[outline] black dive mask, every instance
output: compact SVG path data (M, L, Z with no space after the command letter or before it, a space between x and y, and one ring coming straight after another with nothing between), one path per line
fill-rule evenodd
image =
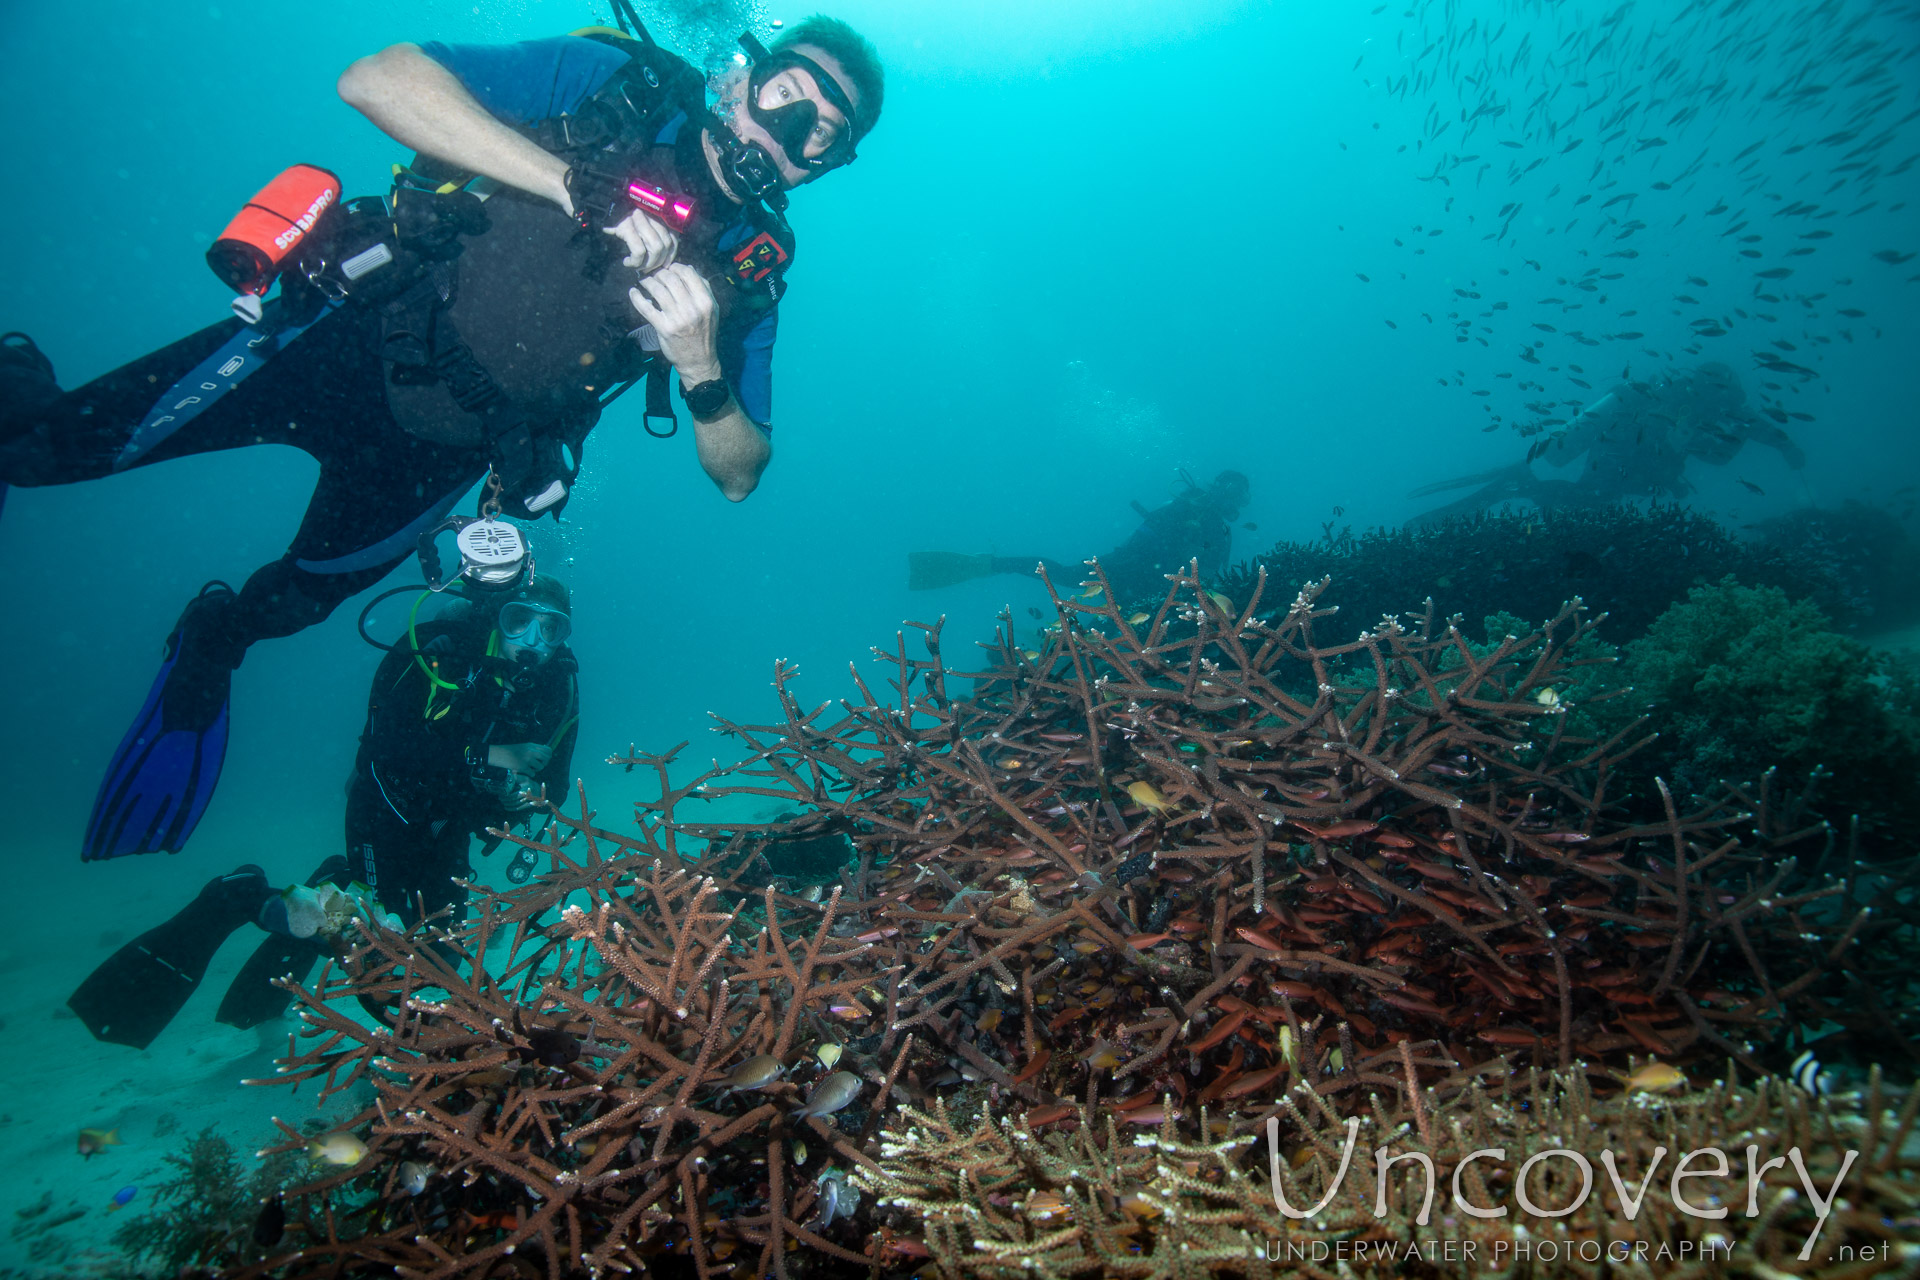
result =
M739 42L754 61L745 103L751 116L774 140L792 167L820 174L851 163L856 157L857 116L849 99L839 83L814 60L789 48L773 54L755 37L746 32ZM814 157L806 156L806 145L819 123L818 104L805 98L767 110L758 105L763 89L777 74L796 69L804 71L813 79L821 96L841 114L844 124L826 149ZM758 144L743 144L743 150L757 153L770 168L772 158Z

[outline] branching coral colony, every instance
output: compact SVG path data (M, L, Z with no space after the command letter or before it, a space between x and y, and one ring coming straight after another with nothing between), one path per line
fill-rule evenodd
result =
M1041 650L1021 650L1005 619L985 672L949 670L938 625L915 624L927 656L896 642L883 695L855 672L859 699L803 709L788 664L775 667L781 724L721 724L748 758L674 784L673 753L621 757L659 781L632 837L558 814L546 840L512 836L551 868L527 887L484 896L460 930L373 931L301 996L305 1025L280 1070L332 1093L371 1087L365 1159L287 1197L296 1230L244 1275L560 1276L618 1273L849 1275L930 1265L941 1274L1265 1275L1301 1264L1251 1255L1247 1240L1288 1236L1267 1184L1269 1120L1294 1203L1316 1199L1346 1117L1429 1155L1444 1176L1476 1142L1525 1152L1603 1134L1636 1169L1652 1145L1751 1132L1764 1149L1870 1126L1873 1150L1822 1239L1863 1246L1912 1236L1916 1165L1899 1150L1912 1117L1880 1090L1807 1103L1761 1075L1767 1047L1812 1019L1860 1016L1848 964L1911 937L1913 907L1861 908L1851 878L1813 880L1793 855L1832 853L1826 827L1798 825L1778 795L1726 791L1695 811L1617 812L1608 782L1642 730L1582 741L1568 711L1590 622L1575 604L1534 633L1478 647L1445 621L1387 619L1347 643L1319 643L1315 587L1263 620L1260 581L1239 607L1182 574L1154 613L1125 614L1103 590L1062 598ZM1463 1237L1705 1238L1656 1194L1657 1213L1617 1231L1596 1218L1455 1220ZM769 862L782 841L825 831L852 849L832 892L803 891ZM1592 1094L1581 1069L1632 1053L1681 1066L1653 1115L1614 1079ZM1774 1198L1764 1217L1712 1224L1762 1267L1801 1212ZM745 826L687 821L690 804L742 794L793 806L804 816ZM1330 1208L1313 1231L1416 1239L1404 1195L1381 1221ZM1473 1172L1467 1186L1498 1197L1500 1174Z

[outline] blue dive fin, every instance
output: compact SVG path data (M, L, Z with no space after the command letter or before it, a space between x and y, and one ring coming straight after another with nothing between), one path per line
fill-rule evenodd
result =
M180 851L204 814L221 772L228 738L230 669L188 659L188 668L180 664L188 649L187 627L198 605L233 598L225 586L205 592L190 605L169 640L166 659L135 722L117 748L97 794L83 842L82 860L93 861L143 853Z

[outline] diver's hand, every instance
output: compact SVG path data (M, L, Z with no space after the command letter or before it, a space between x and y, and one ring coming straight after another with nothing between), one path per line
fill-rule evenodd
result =
M510 812L519 812L529 809L542 798L544 789L530 778L518 773L510 773L507 781L500 789L498 797L503 808Z
M621 240L629 250L629 255L622 264L634 269L642 276L651 275L675 260L679 244L678 235L649 214L637 209L615 226L603 228L604 232Z
M702 276L686 264L672 263L644 278L630 292L630 301L641 318L653 327L660 340L662 353L678 372L683 382L690 386L722 377L716 351L715 330L717 306L710 287Z
M518 744L494 744L489 747L487 764L531 777L541 772L552 759L552 749L544 743L522 743Z

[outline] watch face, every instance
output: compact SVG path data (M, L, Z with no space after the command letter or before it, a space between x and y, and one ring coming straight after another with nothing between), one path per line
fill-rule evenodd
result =
M683 396L690 411L697 417L710 417L719 412L727 402L729 392L726 382L719 380L710 380L692 388L682 388Z

